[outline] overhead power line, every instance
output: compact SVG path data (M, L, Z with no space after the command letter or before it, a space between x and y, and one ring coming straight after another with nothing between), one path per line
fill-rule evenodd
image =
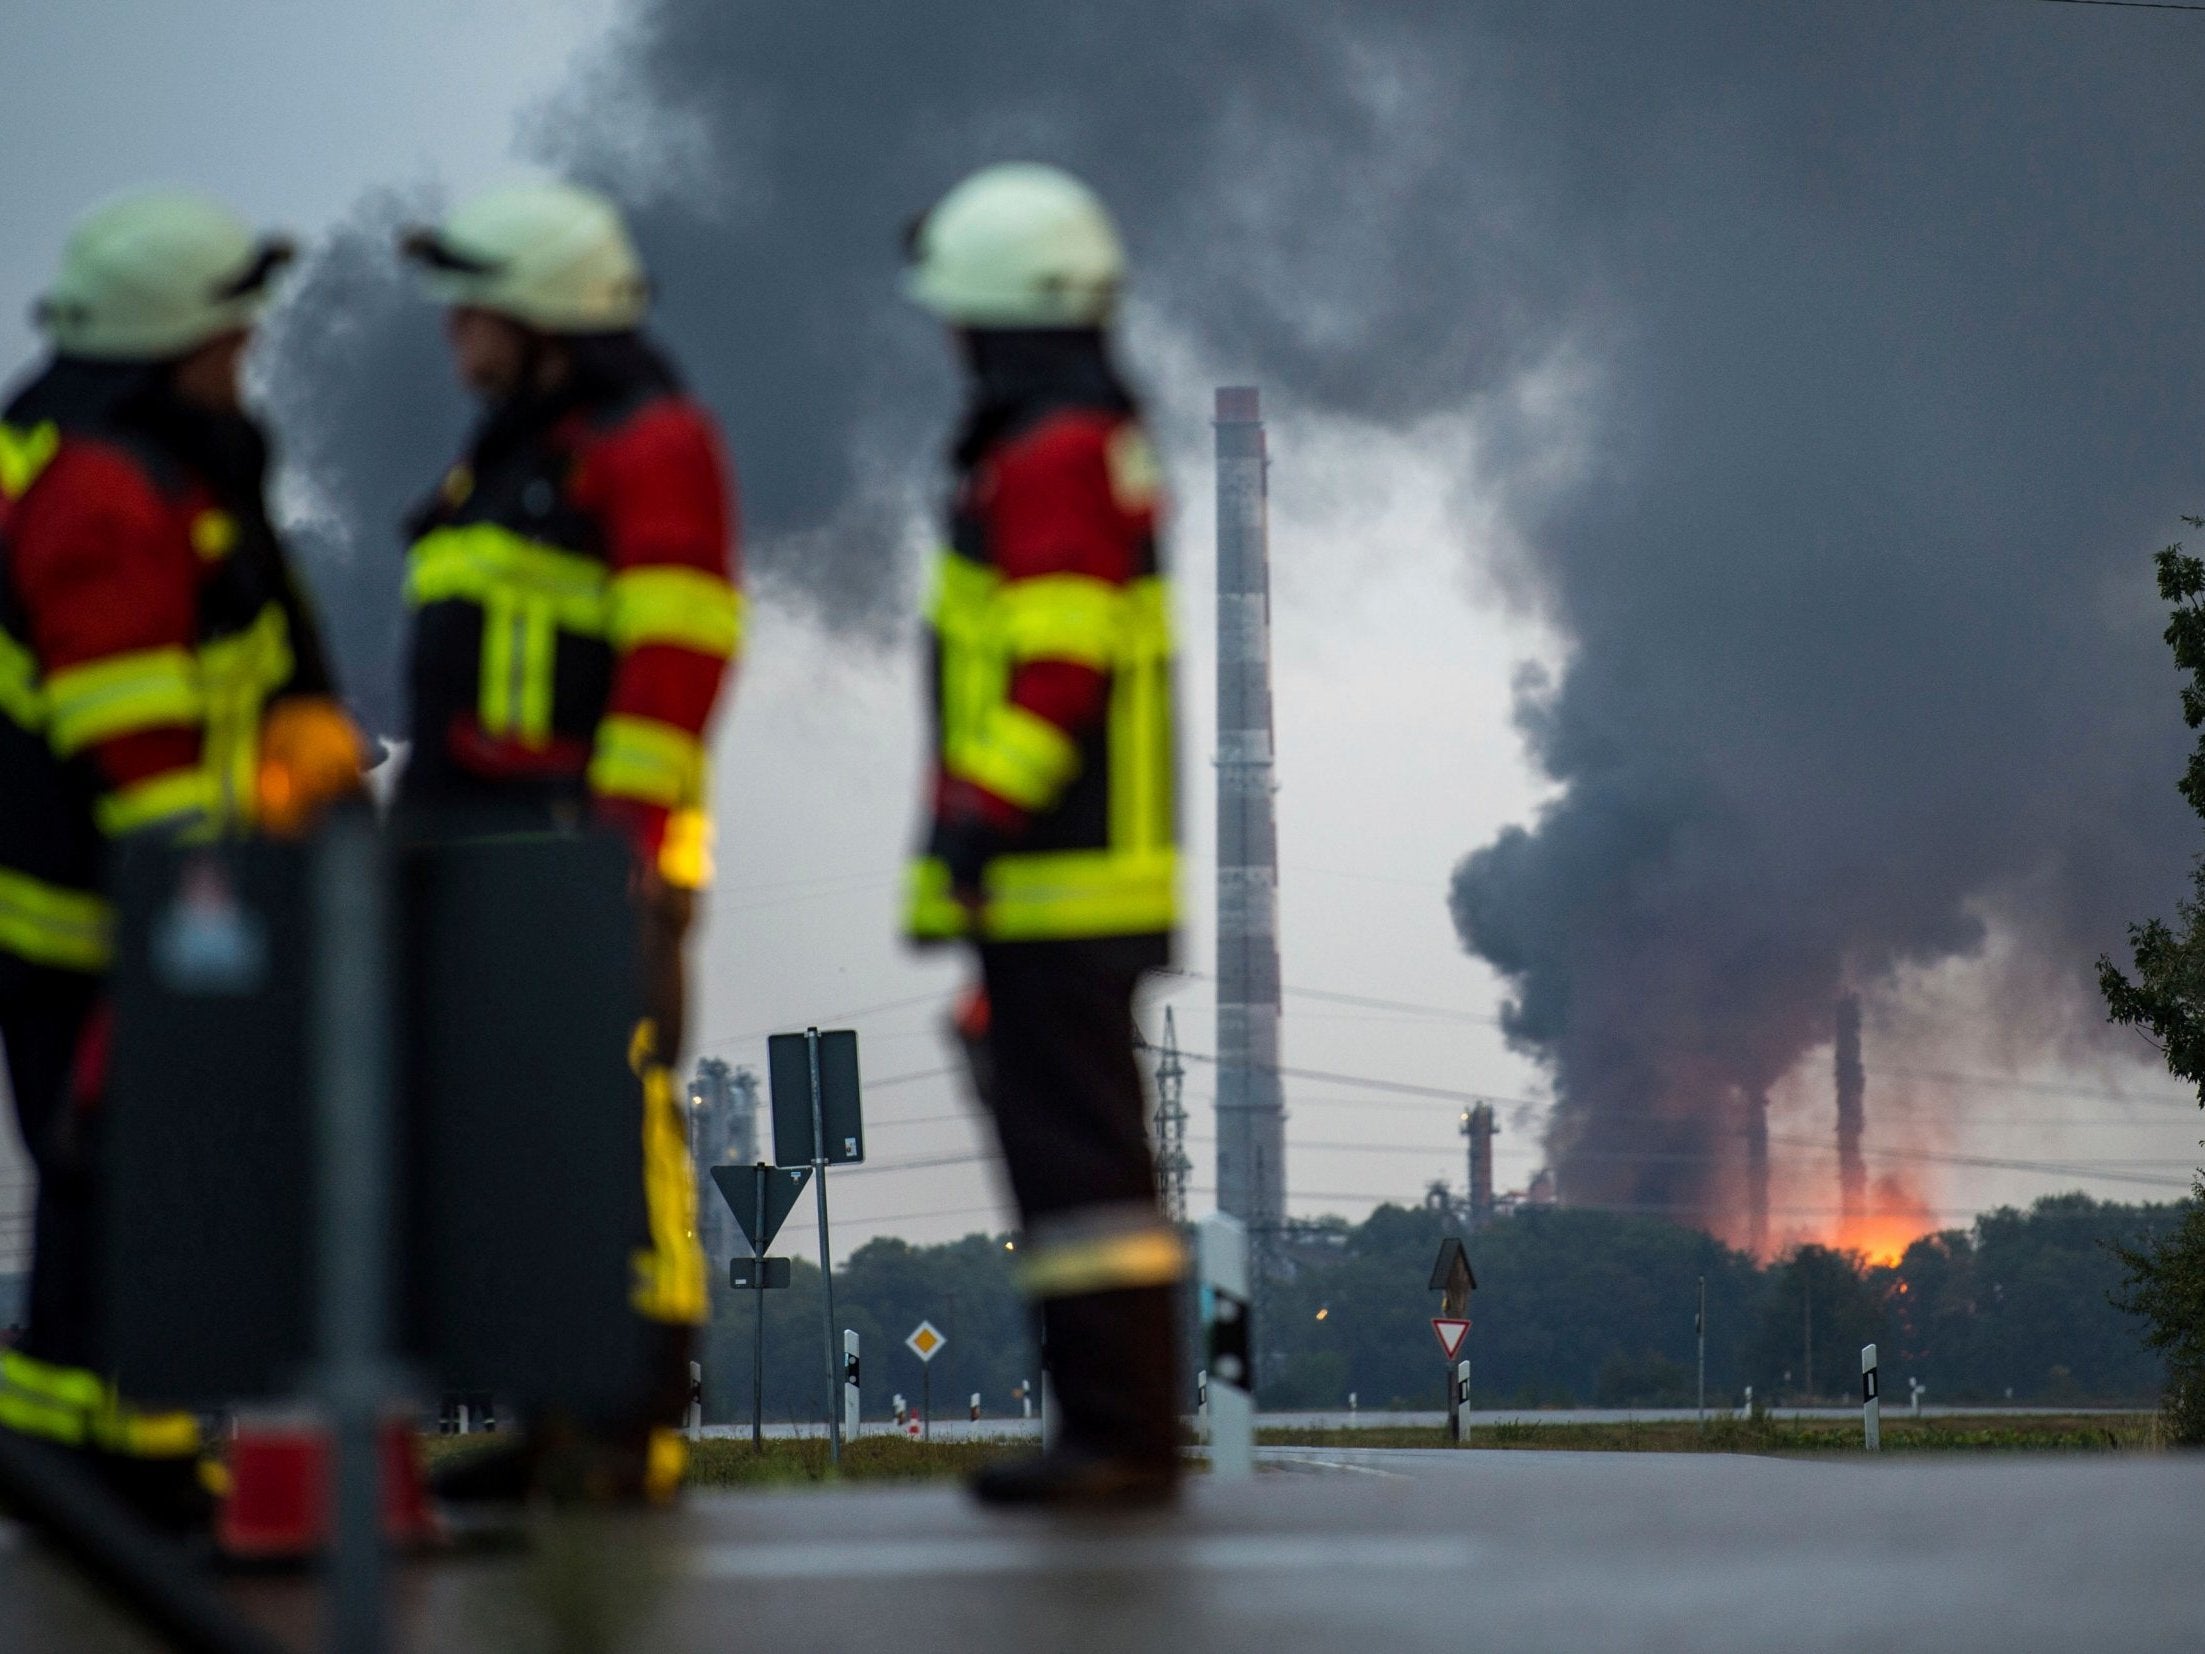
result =
M2185 12L2205 12L2205 4L2184 3L2180 0L2036 0L2037 3L2088 6L2113 9L2143 9Z
M1870 1070L1871 1079L1893 1079L1947 1087L1976 1087L2044 1095L2185 1108L2196 1106L2195 1096L2141 1094L1992 1075L1877 1065ZM1464 1009L1284 984L1281 991L1287 996L1492 1027L1501 1026L1501 1018ZM1200 971L1184 970L1167 973L1190 981L1214 982L1214 976ZM2205 4L2192 8L2205 12Z

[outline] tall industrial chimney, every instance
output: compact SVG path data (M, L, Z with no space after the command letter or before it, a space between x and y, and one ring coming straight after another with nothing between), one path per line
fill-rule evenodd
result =
M1765 1093L1753 1092L1744 1097L1744 1126L1748 1207L1748 1252L1757 1258L1765 1256L1768 1244L1769 1198L1769 1162L1768 1103Z
M1279 1072L1281 988L1277 935L1277 859L1273 772L1274 746L1270 669L1266 448L1257 388L1229 387L1216 391L1218 692L1217 699L1217 910L1218 1200L1220 1209L1244 1221L1261 1242L1275 1235L1284 1218L1284 1108Z
M1840 997L1836 1009L1835 1052L1836 1120L1841 1235L1866 1215L1867 1176L1863 1154L1865 1076L1861 1053L1861 1005L1856 994Z

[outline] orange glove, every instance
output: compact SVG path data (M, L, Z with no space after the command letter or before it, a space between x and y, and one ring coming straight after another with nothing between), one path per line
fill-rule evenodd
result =
M333 699L303 696L283 699L269 709L263 722L257 785L258 820L263 831L278 837L295 837L305 832L329 804L364 794L364 742L350 718Z

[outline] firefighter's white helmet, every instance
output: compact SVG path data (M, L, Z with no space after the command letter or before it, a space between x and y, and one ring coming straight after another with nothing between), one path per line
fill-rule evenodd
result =
M1036 163L1003 163L982 169L956 186L912 227L906 293L917 303L955 325L983 328L1054 328L1099 326L1111 319L1125 277L1125 259L1118 233L1104 204L1084 182L1060 168Z
M251 327L265 305L273 276L294 254L289 239L257 233L219 202L186 191L156 190L119 197L91 210L70 233L54 283L34 306L34 321L63 355L118 361L160 361L182 356L211 339Z
M640 324L648 307L650 284L618 208L597 192L560 181L503 186L460 205L435 227L410 230L402 239L402 250L421 267L428 292L437 302L495 312L544 332L570 334L626 331Z

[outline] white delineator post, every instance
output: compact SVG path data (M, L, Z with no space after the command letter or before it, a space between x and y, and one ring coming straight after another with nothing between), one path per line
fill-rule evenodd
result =
M701 1439L702 1419L702 1368L699 1362L692 1360L689 1364L689 1398L685 1416L686 1433L689 1440L695 1442Z
M1861 1358L1864 1434L1867 1451L1880 1451L1880 1402L1878 1387L1877 1345L1870 1343L1862 1347Z
M1201 1308L1205 1334L1210 1459L1212 1476L1222 1479L1247 1479L1253 1475L1253 1417L1248 1232L1238 1218L1216 1211L1197 1224Z
M845 1329L843 1336L844 1355L842 1381L842 1409L843 1431L846 1438L854 1439L858 1433L860 1421L860 1335L855 1329Z
M1458 1445L1468 1445L1470 1438L1470 1398L1471 1362L1464 1358L1455 1367L1452 1418L1455 1439Z

